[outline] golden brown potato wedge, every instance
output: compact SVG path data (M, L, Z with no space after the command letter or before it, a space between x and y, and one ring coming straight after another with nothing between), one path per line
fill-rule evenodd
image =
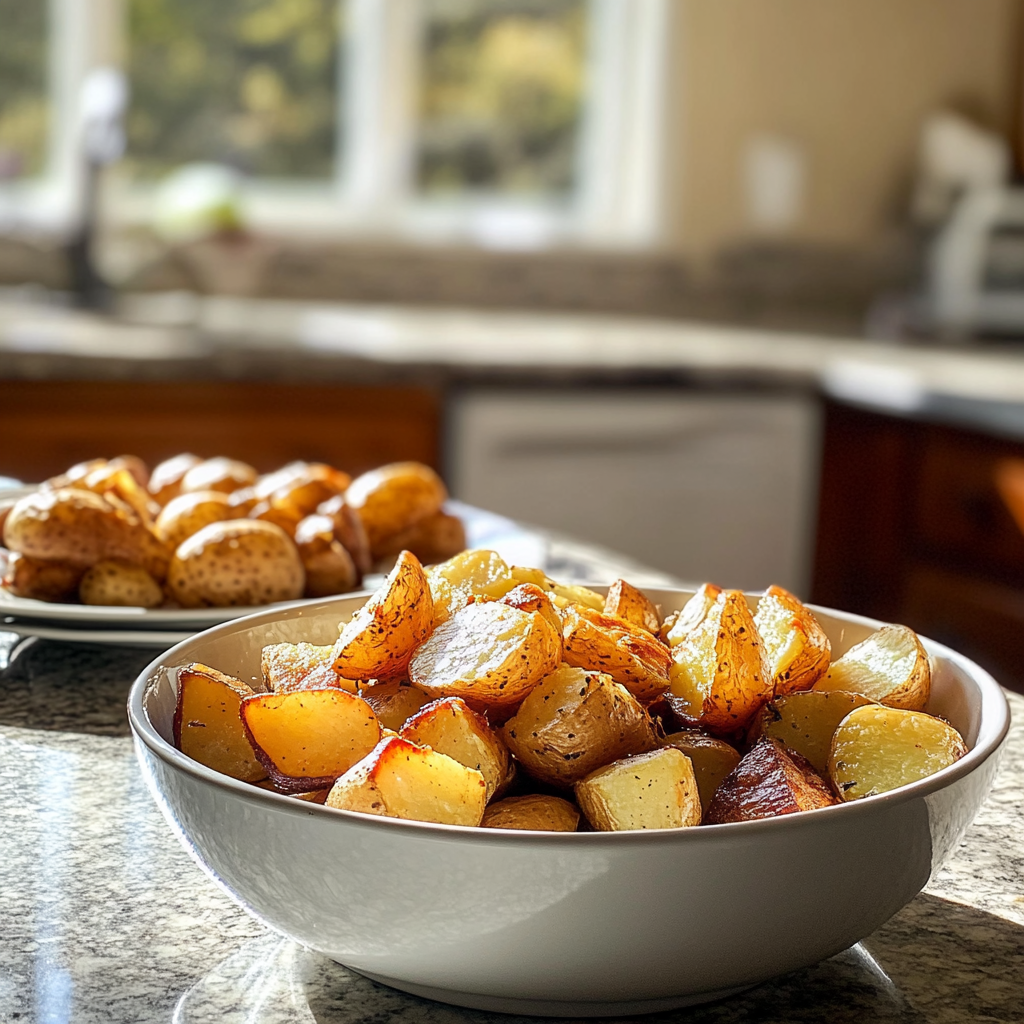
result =
M741 591L726 591L721 593L700 625L673 649L669 689L665 696L675 714L683 721L690 721L715 734L729 736L745 729L760 707L772 697L773 685L764 668L763 648L745 597Z
M270 523L243 519L212 523L185 540L174 553L167 577L168 591L185 608L202 607L252 606L301 598L305 583L305 573L295 545L283 530Z
M751 724L747 739L751 746L765 735L777 739L790 749L800 754L823 776L827 776L829 758L833 736L841 721L857 707L874 703L862 695L840 691L824 691L810 690L779 696L760 710Z
M423 564L434 564L442 562L463 551L466 546L465 526L458 517L439 510L400 532L382 540L376 550L378 563L392 558L404 548L416 554Z
M357 681L340 677L333 667L333 645L320 646L302 642L297 644L283 643L265 646L262 650L261 663L264 682L268 691L278 693L306 689L318 689L331 686L335 686L354 694L358 691Z
M425 705L431 702L432 698L405 680L395 679L389 681L364 683L359 690L359 695L370 705L384 729L390 730L397 735L402 726Z
M253 467L241 461L224 457L215 457L196 464L187 470L181 480L180 492L205 491L209 490L229 493L256 483L258 475Z
M319 505L316 513L330 516L334 525L334 536L348 551L358 571L360 578L371 571L372 559L367 536L361 520L356 512L345 501L343 495L338 495Z
M169 500L157 516L153 532L173 550L189 537L211 523L230 520L238 517L236 509L230 502L228 495L212 491L200 491L183 494Z
M628 690L609 676L563 665L539 683L525 699L514 716L504 726L503 735L511 751L528 774L551 785L568 788L595 770L617 759L655 749L659 744L654 725L642 706Z
M320 597L352 591L357 586L360 576L349 552L335 537L333 521L331 517L316 514L307 516L297 524L294 539L306 573L306 597Z
M257 757L276 786L286 792L312 791L329 786L370 752L380 740L380 725L370 707L357 696L335 687L248 696L241 702L240 714L245 733Z
M430 577L444 579L453 590L461 595L462 601L459 607L464 606L465 600L471 596L490 599L498 599L502 597L517 585L508 566L496 552L482 549L475 549L462 552L431 568Z
M815 684L815 689L824 691L839 690L862 694L872 700L891 707L907 710L923 710L929 700L931 679L928 656L915 633L905 626L891 625L882 628L854 647L832 664L825 676Z
M829 806L838 802L831 788L800 755L787 749L777 740L765 736L743 759L737 767L718 788L704 817L704 824L717 824L758 819Z
M489 805L485 811L481 826L487 828L561 832L576 832L581 814L579 809L569 801L552 795L538 794L529 794L518 796L507 797Z
M460 698L448 697L429 703L411 717L400 729L401 737L420 746L427 746L481 772L485 780L488 801L505 790L513 776L513 767L510 753L504 741L483 716L475 712Z
M845 802L886 792L925 778L954 763L967 753L967 747L957 730L943 720L923 713L878 705L866 705L852 711L840 724L833 738L829 759L829 774L836 790Z
M575 785L575 795L581 809L591 826L597 831L617 831L647 829L666 829L696 826L701 822L702 808L694 772L689 758L674 746L664 748L618 760L590 774Z
M154 467L149 477L148 486L149 492L159 505L163 505L181 493L181 483L186 473L195 466L199 465L203 460L192 453L183 453L166 460Z
M38 559L15 552L8 552L1 585L14 596L50 602L68 601L77 594L79 584L86 570L83 566L48 560Z
M371 753L336 782L326 801L327 806L385 816L467 826L479 826L486 804L486 785L482 774L439 752L418 746L399 737L384 739Z
M513 588L500 599L502 603L526 612L536 612L542 615L555 631L560 635L562 630L562 618L554 606L548 592L535 584L529 583L523 583Z
M451 696L460 697L476 710L514 709L543 677L559 666L561 658L561 644L557 633L540 613L530 613L496 602L481 602L467 606L438 627L415 653L409 665L409 680L435 698Z
M403 552L396 565L382 586L343 628L334 648L334 669L347 678L382 679L404 676L413 652L429 635L433 622L433 603L429 586L420 562L410 552Z
M618 579L609 588L603 608L604 614L622 619L634 626L658 636L661 625L661 618L657 608L644 593L624 580Z
M83 604L88 605L157 608L164 602L164 595L160 586L150 574L140 566L117 560L101 560L89 569L82 578L79 587L79 597Z
M179 669L176 708L173 720L173 737L175 746L187 756L214 770L243 781L254 782L267 778L267 771L257 759L247 738L240 717L241 700L254 694L252 687L240 680L203 665L194 663Z
M6 548L37 559L65 562L86 568L103 559L116 559L140 565L158 580L165 578L170 554L168 549L130 509L117 507L106 498L83 489L68 488L54 491L39 491L20 499L8 515L4 528L4 540Z
M672 659L668 648L648 631L621 620L578 605L572 605L563 610L563 658L566 663L589 670L606 673L624 686L641 701L651 701L667 690Z
M440 510L442 504L447 498L447 491L439 476L427 466L414 462L402 462L383 466L364 474L352 481L345 493L345 500L360 516L368 537L373 558L379 558L388 539Z
M674 648L684 640L688 634L698 627L711 611L723 589L711 583L704 583L680 611L669 616L662 625L660 635L668 646Z
M770 586L760 598L754 620L763 643L766 667L773 682L775 696L809 689L825 674L830 664L831 646L827 636L811 611L789 592L778 586Z
M685 730L668 735L662 743L680 750L690 759L694 772L702 807L705 812L717 788L740 762L740 754L734 747L724 741L693 730Z

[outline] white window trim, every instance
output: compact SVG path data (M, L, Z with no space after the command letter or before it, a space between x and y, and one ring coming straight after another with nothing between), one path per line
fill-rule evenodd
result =
M348 158L340 161L333 183L252 182L246 189L246 213L251 224L263 230L313 236L436 244L468 243L486 247L532 249L561 245L608 248L646 248L664 242L666 100L673 0L593 0L589 49L590 99L581 128L578 185L571 200L496 197L483 194L447 199L417 196L413 189L419 12L416 0L338 0L348 3L343 120ZM81 203L81 170L75 155L78 149L77 98L82 79L92 67L119 62L123 49L123 9L121 0L49 0L57 32L51 47L52 119L50 164L43 179L0 188L0 224L64 230L74 223ZM117 226L147 223L152 190L124 187L113 173L106 192L104 215Z

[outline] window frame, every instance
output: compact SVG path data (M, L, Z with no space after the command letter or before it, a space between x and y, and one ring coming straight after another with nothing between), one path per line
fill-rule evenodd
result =
M322 183L251 179L244 188L248 221L259 229L293 235L434 245L467 244L496 249L540 249L563 245L604 248L647 248L663 243L666 115L672 0L590 0L587 97L580 131L577 184L569 198L505 196L483 193L446 198L418 194L415 189L416 92L421 24L420 5L414 0L337 0L345 6L339 129L345 132L344 152L336 162L335 177ZM124 64L126 19L123 0L48 0L54 32L50 47L51 141L47 170L41 178L0 186L0 225L16 220L35 228L67 228L78 218L82 200L81 169L74 158L79 146L77 95L85 75L95 66ZM103 198L105 219L114 227L133 228L148 223L153 186L130 185L113 168L107 176Z

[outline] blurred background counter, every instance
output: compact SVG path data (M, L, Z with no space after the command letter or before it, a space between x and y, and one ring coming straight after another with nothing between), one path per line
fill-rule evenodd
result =
M357 471L391 460L416 458L442 469L456 498L614 549L678 577L753 588L779 583L823 603L910 624L981 659L1006 683L1024 688L1014 638L1024 621L1024 542L1020 467L1024 465L1024 361L1004 349L899 346L830 337L637 318L286 302L176 294L126 299L116 313L101 316L9 299L0 308L0 469L24 480L42 479L98 452L132 451L153 462L183 449L234 455L264 469L297 458L321 459Z

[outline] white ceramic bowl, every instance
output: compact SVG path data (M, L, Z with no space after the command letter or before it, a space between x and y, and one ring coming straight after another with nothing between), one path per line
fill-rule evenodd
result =
M1006 700L994 679L964 657L925 639L934 666L931 711L952 721L971 748L965 759L927 779L880 797L775 819L669 831L557 834L472 829L384 818L311 805L226 778L181 755L171 744L177 666L197 661L258 682L261 647L278 641L330 643L346 615L365 597L347 597L249 616L198 634L168 651L139 677L130 694L129 715L144 776L170 823L201 864L250 912L274 929L372 979L416 994L485 1010L581 1016L646 1012L714 999L835 954L871 933L917 894L960 839L989 790L1010 719ZM837 655L868 635L879 624L863 618L819 610ZM648 591L666 612L682 606L688 591Z

